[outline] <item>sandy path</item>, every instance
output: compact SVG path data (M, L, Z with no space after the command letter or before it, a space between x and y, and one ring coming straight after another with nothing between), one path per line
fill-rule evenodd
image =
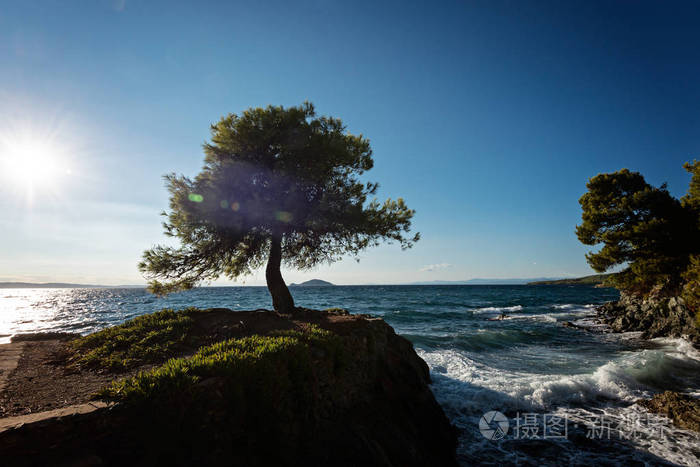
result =
M15 343L5 344L0 345L0 395L4 392L10 373L17 367L20 358L23 352L24 347L26 343L24 342L19 342Z

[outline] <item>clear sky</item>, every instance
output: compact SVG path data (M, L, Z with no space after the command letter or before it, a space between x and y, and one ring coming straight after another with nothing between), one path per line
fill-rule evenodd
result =
M672 195L683 195L690 178L680 165L700 155L700 2L583 1L335 2L318 0L286 2L67 1L2 0L0 12L0 280L61 281L119 284L144 282L135 267L143 250L163 240L159 214L168 204L161 176L172 171L194 176L202 164L201 144L209 137L209 125L225 113L271 104L290 106L310 99L320 113L342 118L351 132L365 134L372 142L376 163L368 178L380 182L380 198L402 196L416 212L414 226L423 239L410 251L391 244L367 251L359 263L350 259L310 272L285 272L288 283L316 277L342 284L583 275L591 272L573 230L580 219L579 199L590 176L626 167L643 173L652 184L667 182ZM246 284L264 284L264 272L257 272Z

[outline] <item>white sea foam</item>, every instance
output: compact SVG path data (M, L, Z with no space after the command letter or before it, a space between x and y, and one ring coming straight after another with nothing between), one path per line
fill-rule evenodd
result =
M552 314L511 314L506 319L510 318L511 319L524 319L540 321L545 322L558 322L557 318Z
M696 349L690 341L680 338L657 338L652 340L652 342L660 344L664 346L666 351L674 355L683 357L700 362L700 350Z
M678 340L674 342L680 351L668 351L660 349L650 349L627 352L587 373L570 375L542 374L506 371L473 361L465 354L456 350L439 350L431 352L422 351L422 356L436 373L448 376L453 379L468 384L464 389L474 392L485 390L496 391L507 403L509 398L517 399L516 406L524 403L534 408L546 409L569 403L586 403L606 400L632 402L641 397L649 396L655 387L661 387L680 373L692 374L700 371L700 352Z
M651 414L637 404L623 406L607 406L595 409L577 408L560 408L554 413L567 419L569 425L579 425L583 433L591 433L597 429L609 442L603 444L604 449L589 451L574 449L571 464L580 465L591 465L608 464L626 466L631 464L650 465L649 453L675 465L692 466L700 465L697 454L700 443L700 434L690 431L676 428L669 419L663 416ZM658 465L660 460L652 458L651 465ZM602 419L605 423L604 427L600 426Z
M561 310L584 310L589 311L594 310L599 305L591 304L587 304L583 305L577 304L555 304L553 305L549 305L553 308Z
M431 368L436 396L454 423L467 432L475 432L480 415L489 410L497 410L511 415L516 412L564 413L571 422L580 422L583 430L594 414L601 415L615 427L648 413L633 403L638 399L649 397L655 392L650 385L667 380L681 366L700 369L700 352L687 345L684 340L665 340L660 342L671 349L650 349L627 352L585 374L558 375L505 371L470 359L465 353L455 350L419 351ZM626 440L621 452L611 448L605 453L579 449L572 445L559 447L570 450L570 462L582 464L606 462L623 465L633 457L643 461L646 452L680 465L697 465L697 448L700 444L700 434L674 428L667 420L662 429L657 425L636 426L636 439ZM469 435L469 443L477 443L470 451L479 455L507 456L512 455L484 441L477 435ZM627 435L619 431L612 436Z
M635 373L627 362L610 362L601 366L591 373L574 375L553 375L506 371L475 362L456 350L441 350L433 352L423 352L422 356L439 376L448 376L451 381L441 381L449 386L452 380L456 384L438 391L445 396L463 400L467 398L473 401L489 402L505 410L512 409L548 409L562 404L594 402L603 399L631 401L646 394L644 387L635 377L640 376L645 367ZM659 371L657 367L646 370L651 372Z
M476 313L493 313L508 312L519 311L523 309L523 305L514 305L516 306L498 307L487 307L477 308L469 311Z

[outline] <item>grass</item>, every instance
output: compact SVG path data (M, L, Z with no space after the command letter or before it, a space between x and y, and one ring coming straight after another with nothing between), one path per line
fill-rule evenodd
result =
M113 371L124 371L144 364L162 361L185 346L193 321L192 314L201 311L195 308L190 308L180 311L175 311L168 309L142 316L126 322L74 340L71 344L78 354L77 362L90 367L106 369Z
M244 393L249 393L247 399L274 400L292 390L299 393L299 397L308 397L313 373L318 370L313 364L314 356L322 355L328 357L325 362L332 362L331 372L343 368L344 356L341 339L331 332L312 326L308 332L284 331L265 336L255 335L243 338L231 339L201 348L197 353L189 357L171 359L159 367L113 383L101 392L100 396L134 403L143 402L168 401L173 399L193 396L202 387L201 383L211 378L226 381L225 393L233 399L240 399ZM250 390L255 392L251 397Z
M168 446L163 460L168 464L265 465L297 465L297 453L311 452L317 447L302 443L318 429L320 419L333 416L348 397L348 381L362 381L362 373L355 370L346 339L312 325L299 331L278 331L271 334L233 338L202 347L193 355L171 359L159 366L113 382L95 396L118 401L122 410L132 414L133 430L142 430L144 443L161 443ZM192 449L197 446L206 446L205 451Z

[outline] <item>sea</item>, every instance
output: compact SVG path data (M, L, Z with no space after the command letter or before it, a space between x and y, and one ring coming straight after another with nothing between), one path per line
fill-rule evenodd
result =
M352 313L364 313L383 318L401 335L410 340L430 368L433 393L458 431L458 459L461 465L700 465L700 434L680 429L663 417L651 415L634 402L669 389L700 397L700 353L685 340L665 338L644 341L638 333L611 334L594 319L596 306L619 297L615 290L585 286L469 285L440 286L348 286L291 288L297 305L317 309L341 307ZM89 333L162 308L224 307L236 310L271 309L271 300L265 287L204 287L158 299L142 289L0 289L0 342L7 342L15 334L44 331Z

